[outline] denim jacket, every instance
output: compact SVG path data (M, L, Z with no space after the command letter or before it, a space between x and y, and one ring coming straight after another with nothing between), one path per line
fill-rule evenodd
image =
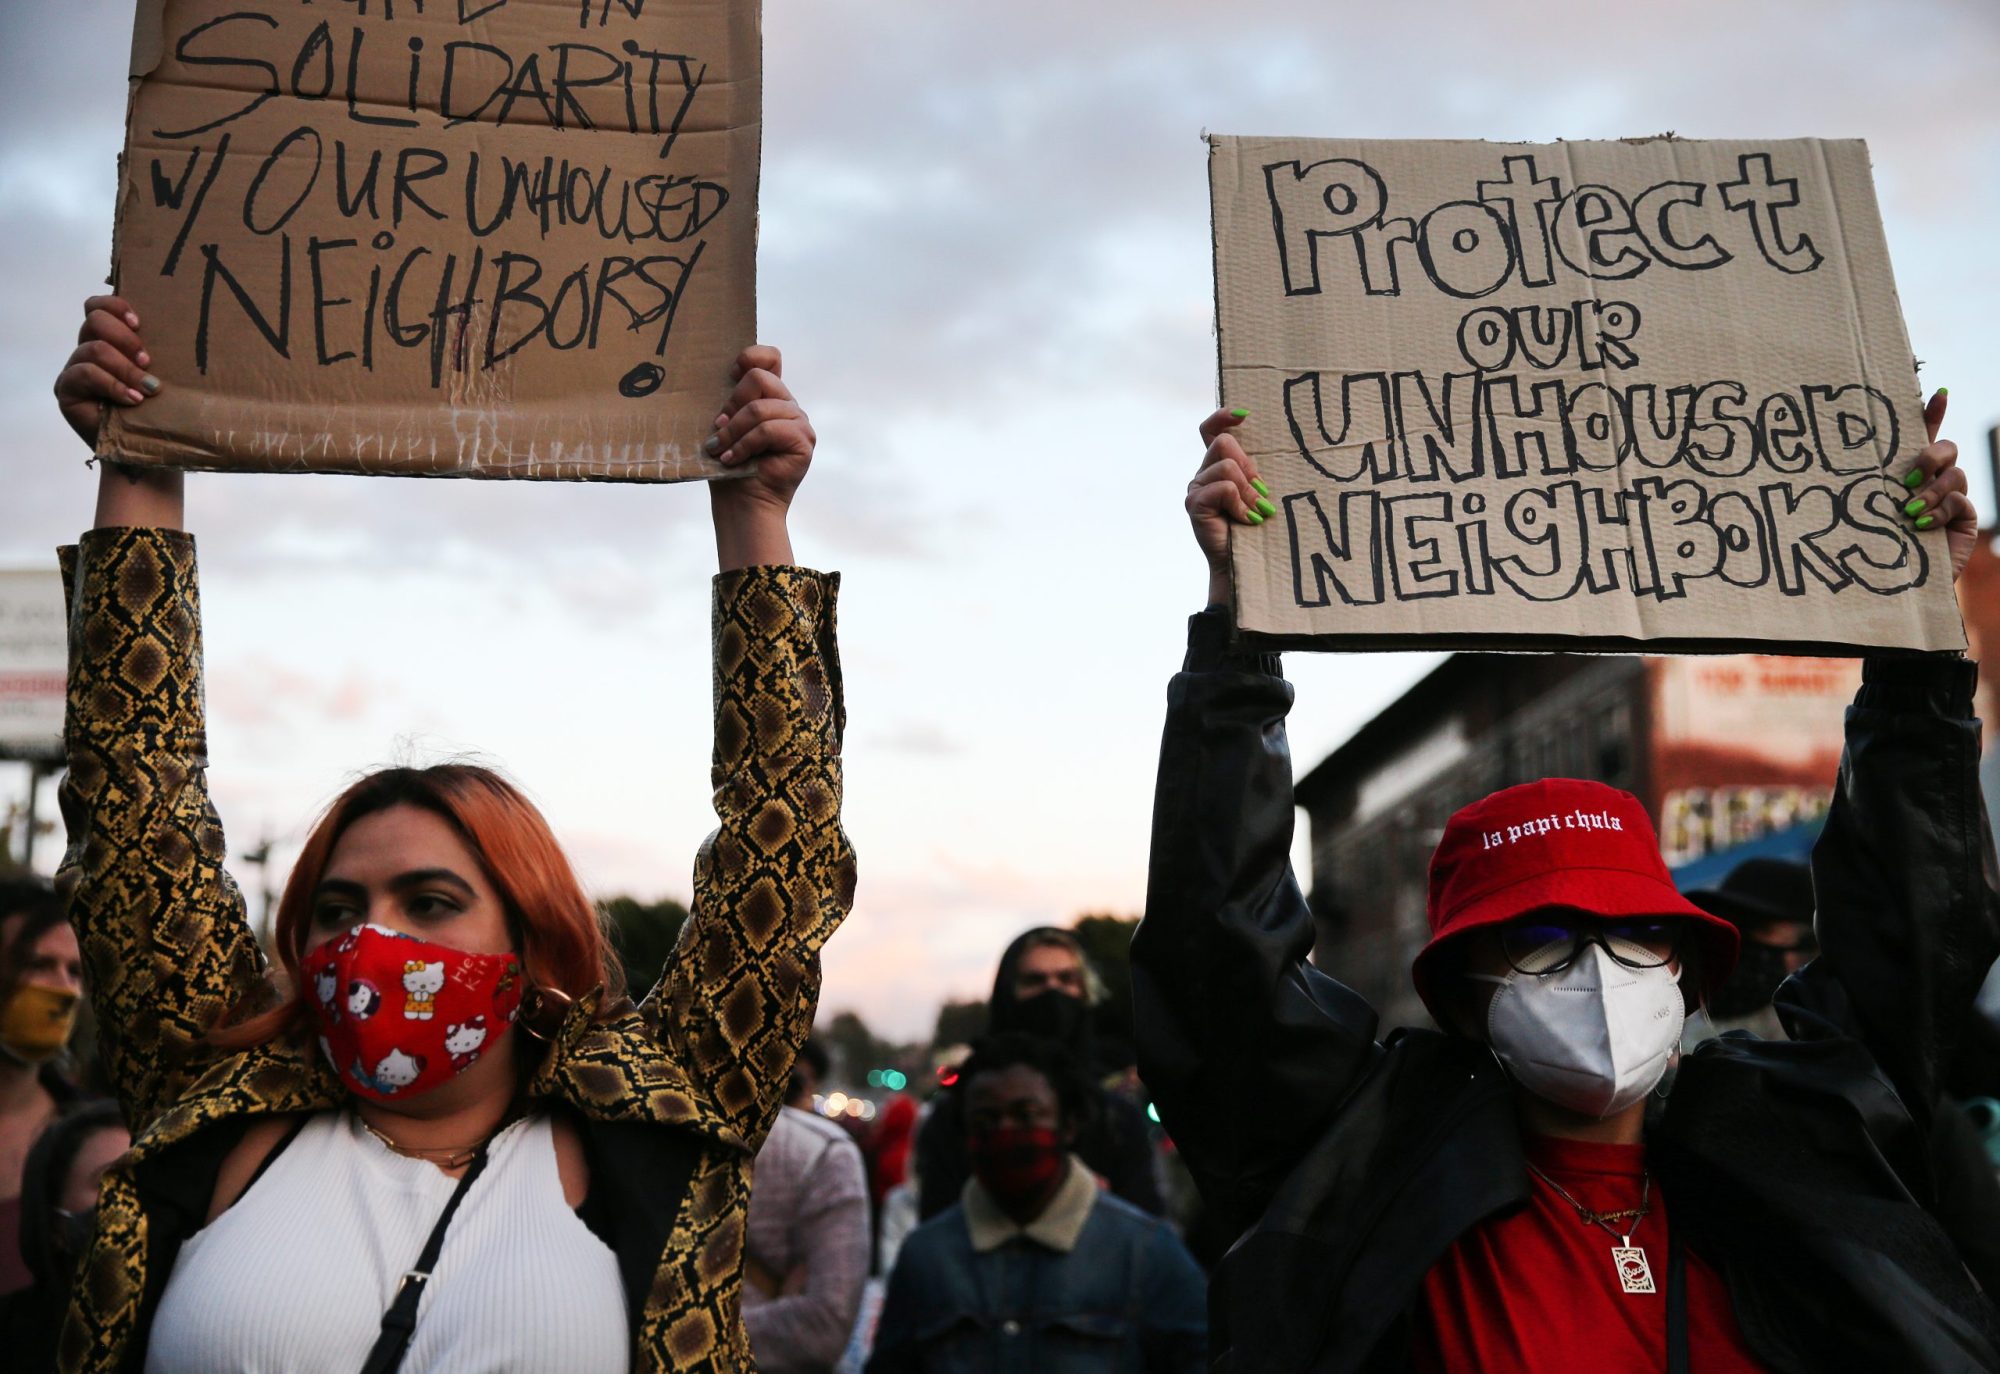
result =
M975 1179L967 1184L962 1200L913 1232L900 1250L879 1322L869 1374L1196 1374L1206 1366L1205 1279L1167 1223L1099 1190L1089 1170L1072 1158L1068 1179L1047 1212L1023 1229L1006 1219Z

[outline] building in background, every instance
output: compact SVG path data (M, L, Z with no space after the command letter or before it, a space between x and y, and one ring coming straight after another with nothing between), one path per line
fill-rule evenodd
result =
M1424 906L1427 862L1449 814L1495 789L1552 775L1595 779L1635 792L1654 819L1667 863L1684 889L1715 884L1739 860L1759 854L1804 859L1819 831L1837 770L1844 710L1860 680L1860 660L1783 656L1645 657L1460 653L1447 659L1298 781L1295 799L1308 815L1311 858L1310 895L1320 932L1313 959L1370 999L1386 1026L1426 1022L1407 973L1428 932ZM1972 656L1996 665L1982 680L1978 704L1987 744L1982 776L1989 813L2000 833L2000 512L1987 510L1988 528L1958 586ZM2000 493L2000 426L1988 435L1995 491Z
M1989 818L1996 836L2000 836L2000 551L1995 550L2000 538L2000 508L1981 511L1987 525L1973 558L1959 581L1959 593L1972 657L1988 667L1982 674L1976 708L1985 728L1981 776ZM2000 507L2000 425L1988 430L1987 441L1991 491L1996 507Z
M1426 935L1425 868L1446 820L1456 809L1500 788L1553 775L1596 779L1635 793L1656 821L1668 864L1699 879L1703 862L1725 851L1803 853L1823 816L1838 761L1842 713L1860 677L1857 660L1768 656L1698 658L1455 653L1300 780L1295 795L1311 826L1311 901L1321 929L1315 959L1369 998L1389 1025L1424 1021L1407 972Z
M54 775L62 759L62 730L67 657L64 606L60 575L53 567L30 569L0 569L0 762L20 764L18 791L12 768L0 769L0 776L9 778L0 794L0 869L12 862L27 866L35 861L36 840L49 823L39 803L44 781Z

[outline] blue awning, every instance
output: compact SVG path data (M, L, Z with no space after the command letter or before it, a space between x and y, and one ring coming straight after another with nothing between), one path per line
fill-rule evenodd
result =
M1825 823L1821 817L1706 855L1670 871L1676 885L1682 891L1716 887L1738 863L1750 858L1761 857L1805 862Z

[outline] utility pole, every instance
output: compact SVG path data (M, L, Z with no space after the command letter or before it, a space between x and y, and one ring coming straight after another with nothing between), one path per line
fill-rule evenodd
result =
M1987 435L1989 472L1993 507L1985 512L1985 530L1989 532L2000 532L2000 423L1989 428Z
M28 771L28 787L23 816L23 827L20 862L23 868L32 868L37 835L39 827L38 802L40 788L44 779L55 771L54 766L39 760L28 760L26 764Z
M268 949L272 936L271 922L272 918L273 896L269 881L269 868L272 840L268 833L261 838L258 847L243 854L242 862L257 869L257 885L260 904L255 928L260 944Z

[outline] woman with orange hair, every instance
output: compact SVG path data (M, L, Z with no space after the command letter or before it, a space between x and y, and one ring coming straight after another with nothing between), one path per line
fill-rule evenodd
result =
M537 809L496 773L467 765L382 770L350 786L313 828L277 906L275 979L248 928L206 787L199 606L179 472L102 465L95 528L63 556L70 620L66 860L59 880L83 949L102 1050L136 1143L105 1178L94 1236L62 1338L64 1369L224 1370L397 1369L727 1370L752 1367L737 1311L749 1164L774 1115L818 996L820 947L852 902L853 857L839 823L842 704L833 626L837 578L792 567L786 515L816 441L769 348L746 349L708 449L731 468L757 458L755 472L709 488L721 571L714 588L716 829L697 855L693 910L661 985L636 1005L625 996L595 911ZM119 297L95 297L56 394L69 421L93 448L106 406L138 406L158 390L135 312Z

